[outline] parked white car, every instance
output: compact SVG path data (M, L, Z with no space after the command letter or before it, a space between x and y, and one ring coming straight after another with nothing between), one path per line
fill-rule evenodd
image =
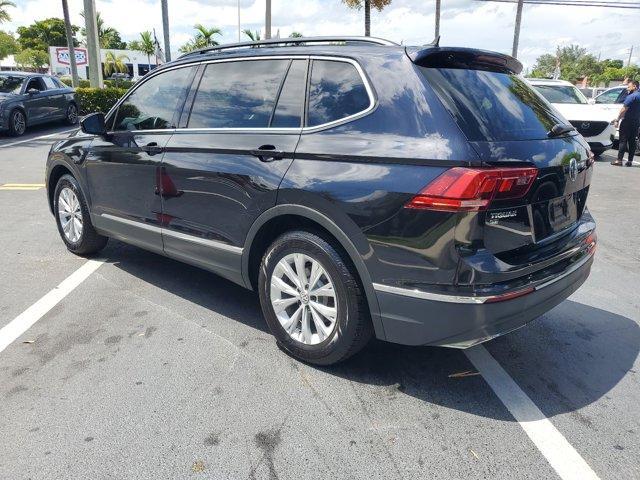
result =
M625 99L628 94L626 86L622 85L622 86L613 87L606 90L595 97L593 103L608 111L612 112L615 118L619 112ZM614 139L614 147L617 147L619 139L619 130L616 128Z
M581 93L579 89L569 82L561 80L533 79L528 79L532 86L558 110L563 117L568 120L585 139L595 155L600 155L607 149L611 148L616 131L613 122L617 113L605 106L589 103L586 97Z

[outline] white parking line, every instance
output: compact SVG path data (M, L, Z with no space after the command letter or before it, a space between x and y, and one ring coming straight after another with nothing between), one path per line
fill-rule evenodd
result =
M483 346L479 345L464 351L467 356L504 405L518 422L535 445L563 480L600 480L597 475L566 439L553 425L493 357Z
M85 280L104 263L104 260L89 260L79 268L56 287L1 329L0 330L0 353L9 345L19 337Z
M26 143L37 140L42 139L48 138L67 133L77 130L77 128L72 128L74 129L70 129L45 135L40 136L22 140L8 143L6 144L0 144L0 148L4 148L14 146L20 144Z

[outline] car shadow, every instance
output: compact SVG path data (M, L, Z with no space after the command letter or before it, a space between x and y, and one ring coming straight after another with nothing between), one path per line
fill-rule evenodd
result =
M632 319L598 308L567 300L541 318L514 332L484 345L547 417L574 412L595 402L610 392L632 368L640 350L640 327ZM515 421L500 404L464 353L459 350L434 347L410 347L374 340L361 352L343 363L329 367L310 367L334 376L362 384L374 386L389 396L408 395L424 402L494 419ZM111 241L103 253L107 261L126 272L170 293L263 332L268 332L256 294L214 274L116 241ZM578 415L584 424L590 421L582 415Z

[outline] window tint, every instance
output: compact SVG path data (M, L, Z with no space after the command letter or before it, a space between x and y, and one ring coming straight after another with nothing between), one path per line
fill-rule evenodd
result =
M59 88L55 83L51 77L50 77L44 76L46 77L42 77L47 89L57 89Z
M54 83L59 87L57 88L67 88L69 87L60 80L56 78L53 78Z
M32 78L29 82L26 88L26 92L27 91L31 89L36 89L40 91L42 91L46 90L46 86L45 88L43 81L38 77L34 78Z
M547 139L547 133L555 123L563 122L552 107L520 77L510 74L468 69L419 67L442 102L470 141L497 141Z
M355 67L349 63L335 61L315 60L313 62L309 91L308 126L315 126L344 118L362 111L368 108L371 103L363 81Z
M114 125L114 130L131 130L175 128L174 116L181 105L188 90L193 67L185 67L161 73L151 78L140 86L119 106Z
M263 60L214 63L207 66L195 97L188 125L191 128L261 128L268 127L278 92L290 60Z
M306 60L294 60L292 63L281 91L271 125L272 127L283 128L292 128L301 127L302 112L304 103L306 79Z

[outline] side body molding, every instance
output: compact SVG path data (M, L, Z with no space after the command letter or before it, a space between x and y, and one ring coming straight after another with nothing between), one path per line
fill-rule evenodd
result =
M372 280L359 251L346 233L328 217L316 210L305 206L292 204L280 204L266 211L258 217L250 229L245 240L244 251L242 258L242 277L247 288L252 289L249 270L249 253L254 239L260 228L270 220L283 215L296 215L307 218L319 224L333 235L345 250L356 268L363 285L376 337L380 339L386 339L380 315L380 311Z

